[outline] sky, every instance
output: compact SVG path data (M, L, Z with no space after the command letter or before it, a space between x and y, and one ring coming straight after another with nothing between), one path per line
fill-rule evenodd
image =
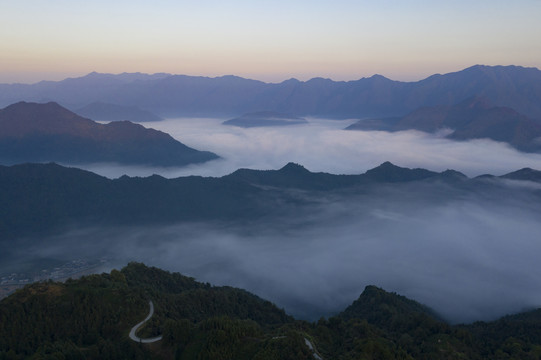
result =
M435 73L453 72L477 64L541 67L541 47L537 45L541 32L541 0L485 0L467 1L463 0L437 1L409 0L353 1L349 0L325 1L316 0L228 1L117 0L113 1L33 0L3 0L0 15L0 83L30 83L42 80L58 80L71 76L81 76L93 71L110 73L133 72L218 76L231 74L271 82L279 82L292 77L303 80L318 76L339 80L353 80L379 73L394 80L416 81Z

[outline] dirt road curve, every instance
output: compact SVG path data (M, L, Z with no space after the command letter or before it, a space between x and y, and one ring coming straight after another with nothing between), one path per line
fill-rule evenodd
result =
M154 306L152 301L149 301L150 311L146 318L142 321L134 326L131 330L129 334L129 337L134 341L142 343L152 343L158 341L162 339L162 336L155 337L153 338L149 338L143 339L136 336L136 333L139 328L153 316L154 312Z

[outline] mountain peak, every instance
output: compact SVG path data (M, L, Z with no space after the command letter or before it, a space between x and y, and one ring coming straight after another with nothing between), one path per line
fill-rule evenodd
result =
M406 320L415 316L425 316L434 319L439 319L431 309L420 303L393 292L388 292L382 289L372 285L368 285L356 301L355 301L338 316L347 319L356 318L365 319L369 322L378 322L389 317L390 314L402 314Z
M60 133L64 134L79 131L87 131L95 122L79 116L55 102L42 103L26 102L23 101L10 105L5 108L0 110L1 137L13 136L18 137L39 133L45 134Z
M420 180L432 177L438 174L429 170L421 169L412 169L400 167L395 165L388 161L386 161L379 166L370 170L366 171L365 176L370 179L378 181L387 182L398 182Z
M289 83L293 84L297 84L301 83L301 81L297 79L292 77L292 78L285 80L280 83L285 84L289 84Z
M56 102L52 101L44 103L28 102L24 101L20 101L20 102L15 103L8 106L4 108L4 110L13 109L19 110L20 109L33 109L31 110L40 109L38 110L47 109L62 109L67 110Z
M383 75L377 74L375 74L368 78L368 79L376 81L388 81L392 82L393 81Z
M68 163L114 162L137 164L151 164L163 166L182 165L202 162L217 158L217 155L192 149L175 140L168 134L126 121L114 122L103 125L78 115L54 102L42 104L36 103L19 102L0 110L0 154L6 163L27 162L39 162L54 161Z
M530 168L522 168L522 169L506 174L502 176L501 177L505 179L518 180L524 180L528 181L541 182L541 171L532 169Z
M464 174L458 171L450 169L448 169L440 173L440 176L447 179L453 179L460 180L467 179L467 176Z
M379 168L380 167L385 168L400 168L389 161L385 161L384 163L380 164Z
M408 170L410 169L402 168L400 167L395 165L389 161L386 161L374 168L367 171L366 170L366 174L375 174L383 172L396 171L404 170Z
M297 163L291 162L290 162L283 167L282 168L278 170L283 173L295 174L306 173L311 173L306 168L301 165Z

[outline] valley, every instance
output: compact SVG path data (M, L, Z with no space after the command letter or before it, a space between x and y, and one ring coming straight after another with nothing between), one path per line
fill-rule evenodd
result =
M536 329L541 284L537 276L541 207L541 156L536 149L538 120L509 108L499 98L491 97L412 108L410 114L394 118L344 119L334 111L331 118L318 117L328 110L287 112L271 111L231 115L190 110L199 117L158 118L128 102L102 103L93 107L102 116L144 115L140 124L127 121L100 123L79 116L57 103L16 103L0 111L5 161L0 166L0 246L0 270L4 304L27 303L46 305L74 296L90 299L99 292L102 300L72 310L71 322L81 315L89 327L76 338L70 335L57 343L41 339L41 350L28 343L17 350L30 355L56 347L67 353L92 352L94 359L106 349L116 354L119 346L132 355L163 358L203 356L282 357L295 351L299 358L347 358L367 354L421 359L435 353L482 358L488 354L521 354L519 358L536 355L538 339L519 335L526 329ZM223 298L211 289L232 287L267 301L281 311L282 325L261 323L262 312L243 309L243 296L233 295L231 312L211 302ZM522 74L531 70L506 67L476 67L442 77L458 79L466 73ZM137 341L129 340L129 330L147 314L150 299L156 312L137 331L138 338L157 340L136 349ZM197 281L201 293L169 295L161 292L178 282ZM345 85L317 79L297 84L296 97L307 85L337 89ZM123 302L114 296L120 292L129 298L120 309L94 310L109 301ZM219 81L225 92L230 81L242 88L242 78L204 79L209 84ZM183 296L192 296L209 306L199 309L192 302L185 311L181 306ZM112 320L88 320L88 313L104 310ZM121 278L132 271L138 272L127 287ZM99 83L103 79L115 82L116 76L90 75ZM231 118L242 121L233 127L222 123ZM144 81L161 81L169 77L164 74ZM490 344L476 341L478 336L490 339ZM14 307L7 316L20 316ZM159 289L150 283L168 283ZM376 77L370 80L391 84ZM392 318L390 327L382 320ZM511 343L516 335L521 344ZM85 84L87 78L73 80Z
M0 13L0 360L117 360L384 360L541 360L541 48L539 44L541 1L314 1L48 1L3 1Z

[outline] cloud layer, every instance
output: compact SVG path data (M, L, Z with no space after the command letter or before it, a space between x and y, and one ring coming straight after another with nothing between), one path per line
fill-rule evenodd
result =
M359 296L366 285L373 284L415 299L433 308L451 322L487 320L541 305L541 282L538 255L541 251L540 184L525 182L487 181L474 187L455 187L439 183L408 184L359 188L352 192L316 194L299 192L296 196L308 196L310 201L281 210L280 215L247 224L213 222L146 228L141 227L76 229L62 235L40 241L41 245L10 256L20 263L29 258L109 257L113 266L120 267L133 260L179 272L219 285L231 285L245 288L284 307L291 314L308 319L331 315L343 309ZM220 125L223 119L176 119L146 125L166 131L189 146L218 153L223 159L188 168L143 168L96 165L87 168L110 177L117 177L124 174L144 176L157 173L167 177L190 175L221 176L240 168L276 169L291 161L305 165L309 170L349 174L359 174L387 160L401 166L426 168L438 171L452 168L473 176L485 173L500 175L524 167L541 168L541 155L520 153L503 144L483 140L464 142L455 142L414 131L398 133L343 131L352 121L311 120L310 125L275 128L245 129Z
M334 120L310 119L310 124L294 126L270 128L252 128L248 129L221 125L222 119L171 119L160 122L143 124L169 133L178 140L194 148L215 152L224 159L184 168L153 168L131 167L98 164L84 167L108 177L118 177L124 174L139 176L146 176L156 173L168 177L174 177L191 175L220 176L228 174L239 168L268 169L277 169L292 161L302 164L311 171L320 171L339 174L360 174L386 161L390 161L400 166L425 168L435 171L454 169L471 176L488 173L500 175L525 167L541 169L541 154L528 154L519 152L505 144L487 140L478 140L463 142L452 141L417 131L391 133L381 132L347 131L341 130L353 122L353 120L338 121Z
M517 186L514 181L501 185L487 184L486 188L474 193L442 184L409 184L359 189L351 193L311 197L312 205L287 209L279 216L264 219L250 224L215 223L180 224L157 228L79 229L45 241L50 246L25 251L26 254L50 257L109 256L114 266L120 267L133 260L175 271L215 284L242 287L272 301L293 315L312 320L339 312L357 298L366 285L373 284L409 297L430 306L451 322L468 322L476 320L490 320L506 314L541 306L541 282L538 255L541 251L539 214L541 210L538 188Z

